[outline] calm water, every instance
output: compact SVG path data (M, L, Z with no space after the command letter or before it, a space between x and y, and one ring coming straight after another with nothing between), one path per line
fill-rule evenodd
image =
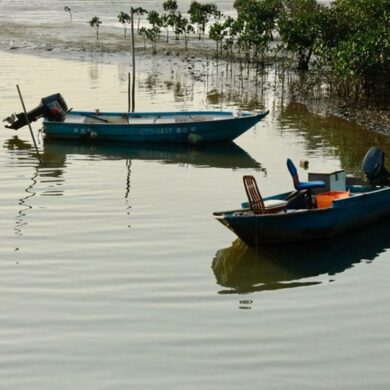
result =
M304 246L283 246L254 250L246 248L226 229L213 219L212 211L237 207L245 197L241 179L244 173L254 173L264 195L286 190L293 186L285 165L286 158L309 160L311 171L329 171L340 168L359 174L361 161L368 147L377 143L390 155L389 139L365 131L338 120L311 115L301 106L290 103L275 83L272 70L260 84L228 77L222 69L196 62L192 71L181 71L173 62L167 76L158 64L146 60L138 74L137 110L234 107L268 108L271 115L228 147L198 149L159 147L92 146L39 141L43 164L37 163L27 128L16 132L2 128L0 135L0 238L0 389L389 389L390 315L387 304L390 298L389 224L384 223L340 240ZM127 110L127 66L93 61L78 62L0 53L0 119L21 108L14 85L19 82L28 108L36 107L41 97L61 91L71 108ZM262 94L264 84L271 92Z

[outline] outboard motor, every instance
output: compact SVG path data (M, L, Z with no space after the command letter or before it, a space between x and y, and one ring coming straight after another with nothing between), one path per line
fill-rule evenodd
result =
M17 114L13 114L3 120L9 123L6 127L12 129L17 130L31 122L43 117L48 120L52 121L56 121L60 122L63 121L68 111L67 105L64 99L60 93L57 93L41 99L40 105L35 108L27 113L28 121L26 121L26 117L24 112Z
M370 185L377 185L381 186L390 185L390 175L389 171L385 167L385 159L384 152L377 147L371 147L366 154L363 160L362 169Z

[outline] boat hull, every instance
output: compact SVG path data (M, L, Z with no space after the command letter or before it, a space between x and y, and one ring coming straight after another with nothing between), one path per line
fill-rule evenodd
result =
M332 237L385 218L390 217L390 188L386 187L372 191L353 194L351 197L334 201L333 207L309 210L289 210L285 213L258 215L236 212L220 213L216 218L231 230L243 241L250 246L256 246L260 244L304 241Z
M162 123L139 123L110 123L106 121L87 123L77 122L78 117L83 118L96 115L95 113L77 112L68 113L69 121L59 122L44 120L43 125L43 131L46 137L51 138L74 139L86 139L96 141L137 142L176 143L189 143L194 144L206 142L225 142L234 140L261 120L269 112L263 112L256 114L245 113L240 116L233 117L226 119L227 112L184 112L179 114L189 119L181 122L171 122L167 119L164 124L163 119L179 113L154 113L155 118L160 118ZM116 113L100 113L99 116L108 118L121 115L131 122L133 118L140 118L143 114L145 118L153 114L141 113L120 114ZM190 119L202 115L202 120L198 121ZM215 119L209 120L211 116Z

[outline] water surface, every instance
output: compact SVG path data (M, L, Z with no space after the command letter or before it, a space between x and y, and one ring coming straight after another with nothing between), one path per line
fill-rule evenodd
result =
M237 207L245 197L241 175L254 174L264 195L292 188L285 158L308 159L311 171L332 171L340 168L359 175L361 161L368 147L376 143L389 153L389 140L339 120L312 115L301 105L290 103L280 87L276 87L273 70L255 85L249 80L228 81L228 74L211 64L196 63L192 73L172 64L174 72L165 73L153 59L139 68L137 87L137 110L223 108L270 109L269 116L230 146L199 149L155 146L89 145L38 141L43 163L37 161L27 128L16 132L3 128L0 134L0 235L0 387L7 389L173 389L314 389L387 389L390 384L388 369L390 358L390 317L386 302L390 299L388 276L390 272L388 224L382 224L342 239L326 243L252 250L245 247L232 234L213 219L212 211ZM20 109L15 84L20 84L28 108L36 107L41 97L61 91L70 107L85 109L127 110L127 65L92 61L68 61L4 53L0 54L0 118ZM308 173L300 169L303 178Z

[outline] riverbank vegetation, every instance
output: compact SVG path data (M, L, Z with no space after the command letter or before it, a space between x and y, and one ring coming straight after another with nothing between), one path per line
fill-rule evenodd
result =
M180 8L181 2L174 0L161 0L161 6L149 11L143 8L133 9L135 39L135 52L158 53L169 62L171 56L182 57L184 63L203 59L206 65L213 56L224 60L219 63L226 66L225 74L232 73L227 67L236 69L235 80L248 79L249 69L258 79L250 79L251 83L266 88L261 77L272 70L294 99L309 105L323 114L336 114L371 128L390 133L390 20L390 0L335 0L324 5L323 0L234 0L234 10L224 14L211 2L194 1L185 8ZM0 47L13 50L42 50L63 55L70 53L83 56L87 53L96 54L128 53L132 45L129 39L130 15L118 9L112 14L93 16L97 10L90 9L91 14L80 14L74 1L71 9L67 6L58 10L62 15L64 22L51 21L44 24L4 22L0 28Z
M169 31L173 33L175 40L184 39L186 49L190 35L196 32L198 40L203 40L206 35L216 44L216 56L243 61L263 67L269 59L287 62L305 75L305 87L325 88L328 94L346 99L353 103L365 101L378 105L386 105L390 100L390 13L390 0L336 0L328 5L324 5L315 0L234 0L235 16L227 16L220 12L215 4L193 1L186 13L188 17L183 16L176 0L166 0L162 5L163 12L142 10L147 12L147 25L137 30L145 42L150 41L155 54L157 51L159 42L169 41ZM118 16L120 21L124 23L124 17Z

